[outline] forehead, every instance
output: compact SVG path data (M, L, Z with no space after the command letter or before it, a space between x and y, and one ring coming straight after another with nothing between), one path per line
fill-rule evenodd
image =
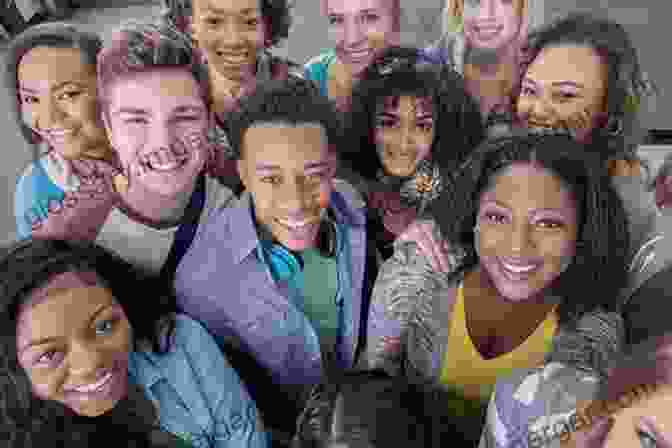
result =
M559 208L567 206L573 203L571 194L562 180L550 171L536 164L520 162L512 164L499 172L495 173L490 183L490 187L481 196L481 201L495 200L513 205L524 202L531 203L540 208Z
M379 102L379 108L382 108L386 112L395 112L400 113L404 112L409 113L421 113L432 112L433 106L431 97L420 97L405 95L400 96L386 96L380 104Z
M249 128L246 132L243 139L244 151L244 158L255 163L280 167L282 169L303 169L306 163L319 162L325 162L328 156L326 131L320 124L299 124L295 126L281 123L261 123Z
M107 89L107 99L113 111L120 108L131 107L148 110L164 111L186 106L203 107L203 101L199 86L189 70L181 68L164 68L149 70L122 76L110 84Z
M46 85L68 81L81 81L90 79L95 73L95 67L85 64L82 53L79 49L39 46L32 49L21 58L18 68L18 80L19 84Z
M27 305L21 312L18 320L19 330L23 339L28 336L26 331L36 339L39 335L50 336L57 336L73 329L81 327L82 323L87 322L92 315L102 307L118 304L109 290L100 286L82 286L68 289L55 289L47 293L45 297Z
M259 11L261 6L261 0L193 0L193 10L201 12L213 12L227 14L238 14L242 12L253 11Z
M539 82L547 83L560 82L569 80L578 82L588 87L596 87L604 85L606 81L606 66L601 58L592 47L585 45L566 45L556 45L543 48L527 69L526 77Z
M348 14L357 13L363 10L391 10L393 4L393 0L323 0L329 14Z

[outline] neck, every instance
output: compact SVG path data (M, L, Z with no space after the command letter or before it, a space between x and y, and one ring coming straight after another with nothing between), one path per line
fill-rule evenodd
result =
M164 228L173 227L179 224L183 217L187 206L195 189L198 177L196 177L185 190L174 196L164 196L150 190L139 183L130 186L126 192L120 192L121 201L120 210L130 218L136 221L154 228Z
M231 104L235 102L235 99L239 97L243 89L251 84L255 82L254 73L256 67L252 67L248 70L243 70L244 74L240 79L230 79L223 76L213 69L209 69L210 77L210 82L211 94L213 99L215 112L220 113L225 113L231 110Z

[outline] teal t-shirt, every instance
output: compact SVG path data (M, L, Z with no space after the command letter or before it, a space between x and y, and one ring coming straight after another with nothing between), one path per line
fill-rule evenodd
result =
M303 311L317 332L321 345L333 347L336 341L338 326L338 310L336 304L336 297L338 290L338 276L336 259L323 257L316 249L308 249L301 253L304 263L303 276L303 292L304 302L302 306Z

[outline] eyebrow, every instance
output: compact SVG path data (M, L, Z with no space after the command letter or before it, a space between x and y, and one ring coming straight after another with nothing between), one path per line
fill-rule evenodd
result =
M565 86L574 87L578 89L582 89L585 87L583 84L571 81L557 81L559 82L555 82L551 83L551 86L556 87L561 87ZM535 85L533 86L538 86L539 83L527 77L523 79L523 82L529 83Z
M310 170L323 168L328 167L329 164L326 162L311 162L304 165L304 170ZM281 167L276 165L271 165L260 163L256 165L256 171L277 171L281 169Z
M552 212L557 213L561 210L561 206L557 208L540 208L532 209L531 214L536 214L542 212ZM485 200L483 203L484 205L489 203L493 203L502 208L504 208L510 211L511 209L510 207L499 201L494 199L489 199L491 200Z
M21 350L22 352L34 346L42 345L51 342L61 339L63 337L46 337L44 338L36 339L25 345ZM93 313L87 322L86 326L88 327L102 311L113 306L113 303L109 303L101 306Z
M77 85L81 87L81 83L78 81L71 80L69 81L65 81L57 84L49 88L53 91L62 89L64 87L69 84L73 84ZM24 92L31 93L38 93L39 91L24 87L19 86L19 90Z
M221 15L233 15L237 14L244 15L249 15L257 12L257 8L248 8L238 11L232 11L215 7L211 5L207 5L204 9L208 12Z
M114 112L117 115L123 114L140 115L151 115L150 111L141 108L127 107L123 107ZM174 109L172 113L176 114L188 112L195 112L202 113L204 110L204 108L200 106L191 105L187 106L179 106Z

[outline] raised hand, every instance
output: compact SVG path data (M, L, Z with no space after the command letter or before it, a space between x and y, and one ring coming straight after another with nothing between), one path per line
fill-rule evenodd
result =
M446 242L435 238L435 231L436 222L428 220L414 220L398 238L398 240L415 242L418 245L419 249L427 258L430 264L435 271L447 273L450 269L450 264L448 256L449 248Z

